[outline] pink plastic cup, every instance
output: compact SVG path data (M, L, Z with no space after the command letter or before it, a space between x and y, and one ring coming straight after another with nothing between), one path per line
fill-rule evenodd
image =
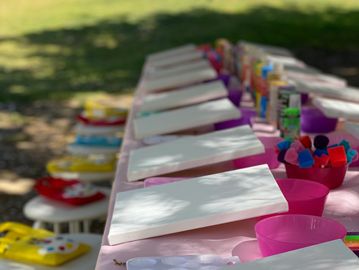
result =
M289 208L288 214L302 214L309 215L322 216L326 199L329 192L329 188L322 184L311 181L300 179L291 179L278 179L276 180L283 194L288 202Z
M338 222L327 218L307 215L280 215L260 220L255 226L255 230L258 242L259 248L263 256L265 257L302 248L330 241L344 238L346 234L346 230L344 226Z
M233 161L234 166L238 169L250 167L263 164L268 164L269 168L272 169L278 168L280 164L277 159L276 146L279 142L283 140L282 138L278 137L259 137L257 138L261 141L265 148L265 153L250 156L237 159Z
M348 166L347 165L340 167L316 168L315 167L309 168L301 168L295 165L285 164L286 172L288 178L303 179L314 181L325 185L330 189L334 189L342 185L345 177Z

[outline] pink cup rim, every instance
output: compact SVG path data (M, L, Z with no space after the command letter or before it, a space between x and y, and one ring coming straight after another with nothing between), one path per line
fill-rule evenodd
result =
M303 219L309 219L323 220L326 222L333 224L337 227L337 232L342 234L342 238L344 238L347 232L346 228L342 224L335 220L329 218L310 215L298 214L294 214L280 215L281 214L266 218L260 221L255 224L255 230L256 234L263 238L267 239L271 241L275 241L279 243L290 244L296 243L301 244L311 244L307 242L289 241L283 241L263 235L260 231L259 227L264 225L262 224L264 223L268 223L266 222L271 221L274 219L287 219L293 217ZM341 228L341 232L339 231Z
M312 186L316 186L321 189L321 195L316 197L317 198L311 198L314 199L326 197L329 194L330 190L327 186L318 182L313 181L304 179L292 178L279 178L281 179L276 179L277 182L279 186L279 184L278 182L282 182L289 181L297 183L302 183L306 185ZM294 202L302 201L302 199L292 199L289 201Z

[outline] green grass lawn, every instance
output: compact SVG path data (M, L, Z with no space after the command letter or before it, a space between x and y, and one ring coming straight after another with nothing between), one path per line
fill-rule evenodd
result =
M302 51L312 50L329 53L358 52L359 44L359 1L321 0L282 1L276 0L206 0L45 0L1 0L0 5L0 100L19 102L30 102L47 99L67 99L74 96L97 92L124 93L133 90L138 79L145 54L189 42L201 43L214 41L217 37L224 37L234 41L244 39L288 47L300 55ZM316 58L318 66L326 66Z

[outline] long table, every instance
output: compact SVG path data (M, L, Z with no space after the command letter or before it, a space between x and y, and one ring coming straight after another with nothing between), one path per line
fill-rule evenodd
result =
M127 121L122 149L121 150L121 158L119 159L114 183L110 200L107 221L97 262L96 270L112 270L125 269L125 266L120 266L114 263L114 259L124 262L129 259L134 257L159 255L160 256L198 254L215 254L225 256L230 256L233 248L241 243L245 245L244 252L240 258L244 261L252 260L260 257L256 246L254 229L253 229L256 219L235 222L158 237L121 244L120 245L110 246L108 242L108 235L110 223L112 217L115 197L117 192L143 187L143 182L128 182L126 178L129 154L130 150L143 146L141 142L134 140L133 119L138 112L141 101L145 93L141 90L144 82L140 81L136 91L133 105ZM359 171L353 170L348 172L343 186L330 192L326 205L325 211L325 215L336 219L343 223L349 231L359 231L359 186ZM213 166L199 168L173 174L169 176L192 176L194 177L234 169L231 162L226 162ZM283 166L273 171L274 176L278 178L285 178L285 174Z

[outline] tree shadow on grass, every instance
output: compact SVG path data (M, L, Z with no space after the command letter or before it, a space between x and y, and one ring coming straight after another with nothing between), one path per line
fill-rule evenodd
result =
M126 17L114 18L92 25L79 28L54 30L35 33L11 40L32 49L31 53L25 57L38 59L42 64L36 68L10 69L0 64L0 99L30 102L43 99L63 100L81 92L105 91L111 93L122 93L132 90L139 78L145 55L149 53L190 42L198 44L212 42L219 37L225 37L235 42L241 39L287 47L308 63L325 71L346 77L353 85L359 85L359 72L357 68L359 60L359 35L357 35L359 11L344 12L339 10L309 11L303 12L294 8L285 10L262 6L241 13L229 14L200 9L185 13L173 14L158 14L132 24ZM5 38L0 43L11 41Z

